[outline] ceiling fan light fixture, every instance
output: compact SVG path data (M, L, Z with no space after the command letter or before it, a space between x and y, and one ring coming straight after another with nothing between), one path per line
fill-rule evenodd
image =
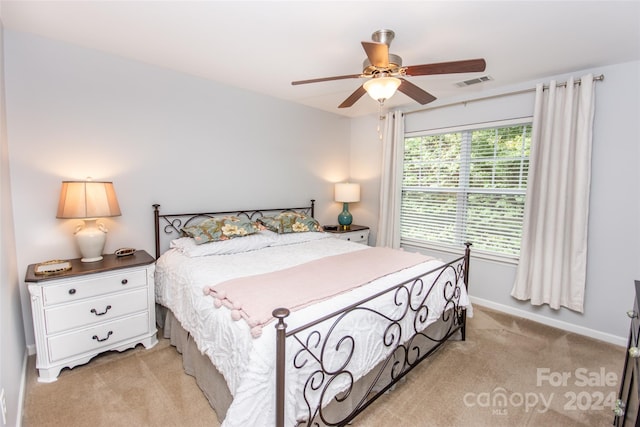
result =
M381 103L393 96L401 83L400 79L393 77L378 77L369 80L362 85L371 98Z

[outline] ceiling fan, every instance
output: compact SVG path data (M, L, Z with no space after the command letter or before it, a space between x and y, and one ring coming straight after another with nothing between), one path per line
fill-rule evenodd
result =
M402 58L389 52L389 47L396 34L392 30L384 29L373 33L371 37L373 42L361 42L367 56L363 63L363 70L361 74L355 74L296 81L291 82L295 85L354 78L367 78L366 82L357 89L337 107L344 108L350 107L366 93L382 104L398 90L423 105L433 101L437 98L405 79L404 76L417 76L456 73L480 72L485 70L486 64L485 59L476 59L409 66L402 67Z

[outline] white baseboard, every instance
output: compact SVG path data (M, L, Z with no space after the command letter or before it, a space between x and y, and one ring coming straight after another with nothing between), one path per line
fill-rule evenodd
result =
M628 337L621 337L562 321L556 320L530 312L476 297L470 296L471 304L482 306L512 315L524 318L546 325L599 340L624 347L626 347L628 342Z

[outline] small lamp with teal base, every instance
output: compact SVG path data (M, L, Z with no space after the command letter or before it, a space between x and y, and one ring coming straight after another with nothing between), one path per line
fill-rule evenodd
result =
M360 185L353 183L335 183L335 201L343 203L343 210L338 217L338 222L342 230L349 230L352 223L352 216L348 209L348 204L352 202L360 202Z

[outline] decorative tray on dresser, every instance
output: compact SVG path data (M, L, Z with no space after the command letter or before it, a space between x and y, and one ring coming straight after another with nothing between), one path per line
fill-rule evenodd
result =
M105 255L102 261L83 263L78 259L70 260L70 269L51 274L36 274L37 263L28 267L25 279L30 295L37 354L36 361L40 382L52 382L56 380L61 370L66 367L70 368L87 362L100 353L111 350L123 351L140 343L149 348L156 344L154 277L155 261L146 251L137 251L127 256Z
M614 410L614 426L621 427L640 426L639 408L640 400L640 384L639 380L640 370L640 350L638 347L638 339L640 332L640 281L635 280L635 288L634 309L626 313L631 319L631 324L624 368L620 386L620 392Z

